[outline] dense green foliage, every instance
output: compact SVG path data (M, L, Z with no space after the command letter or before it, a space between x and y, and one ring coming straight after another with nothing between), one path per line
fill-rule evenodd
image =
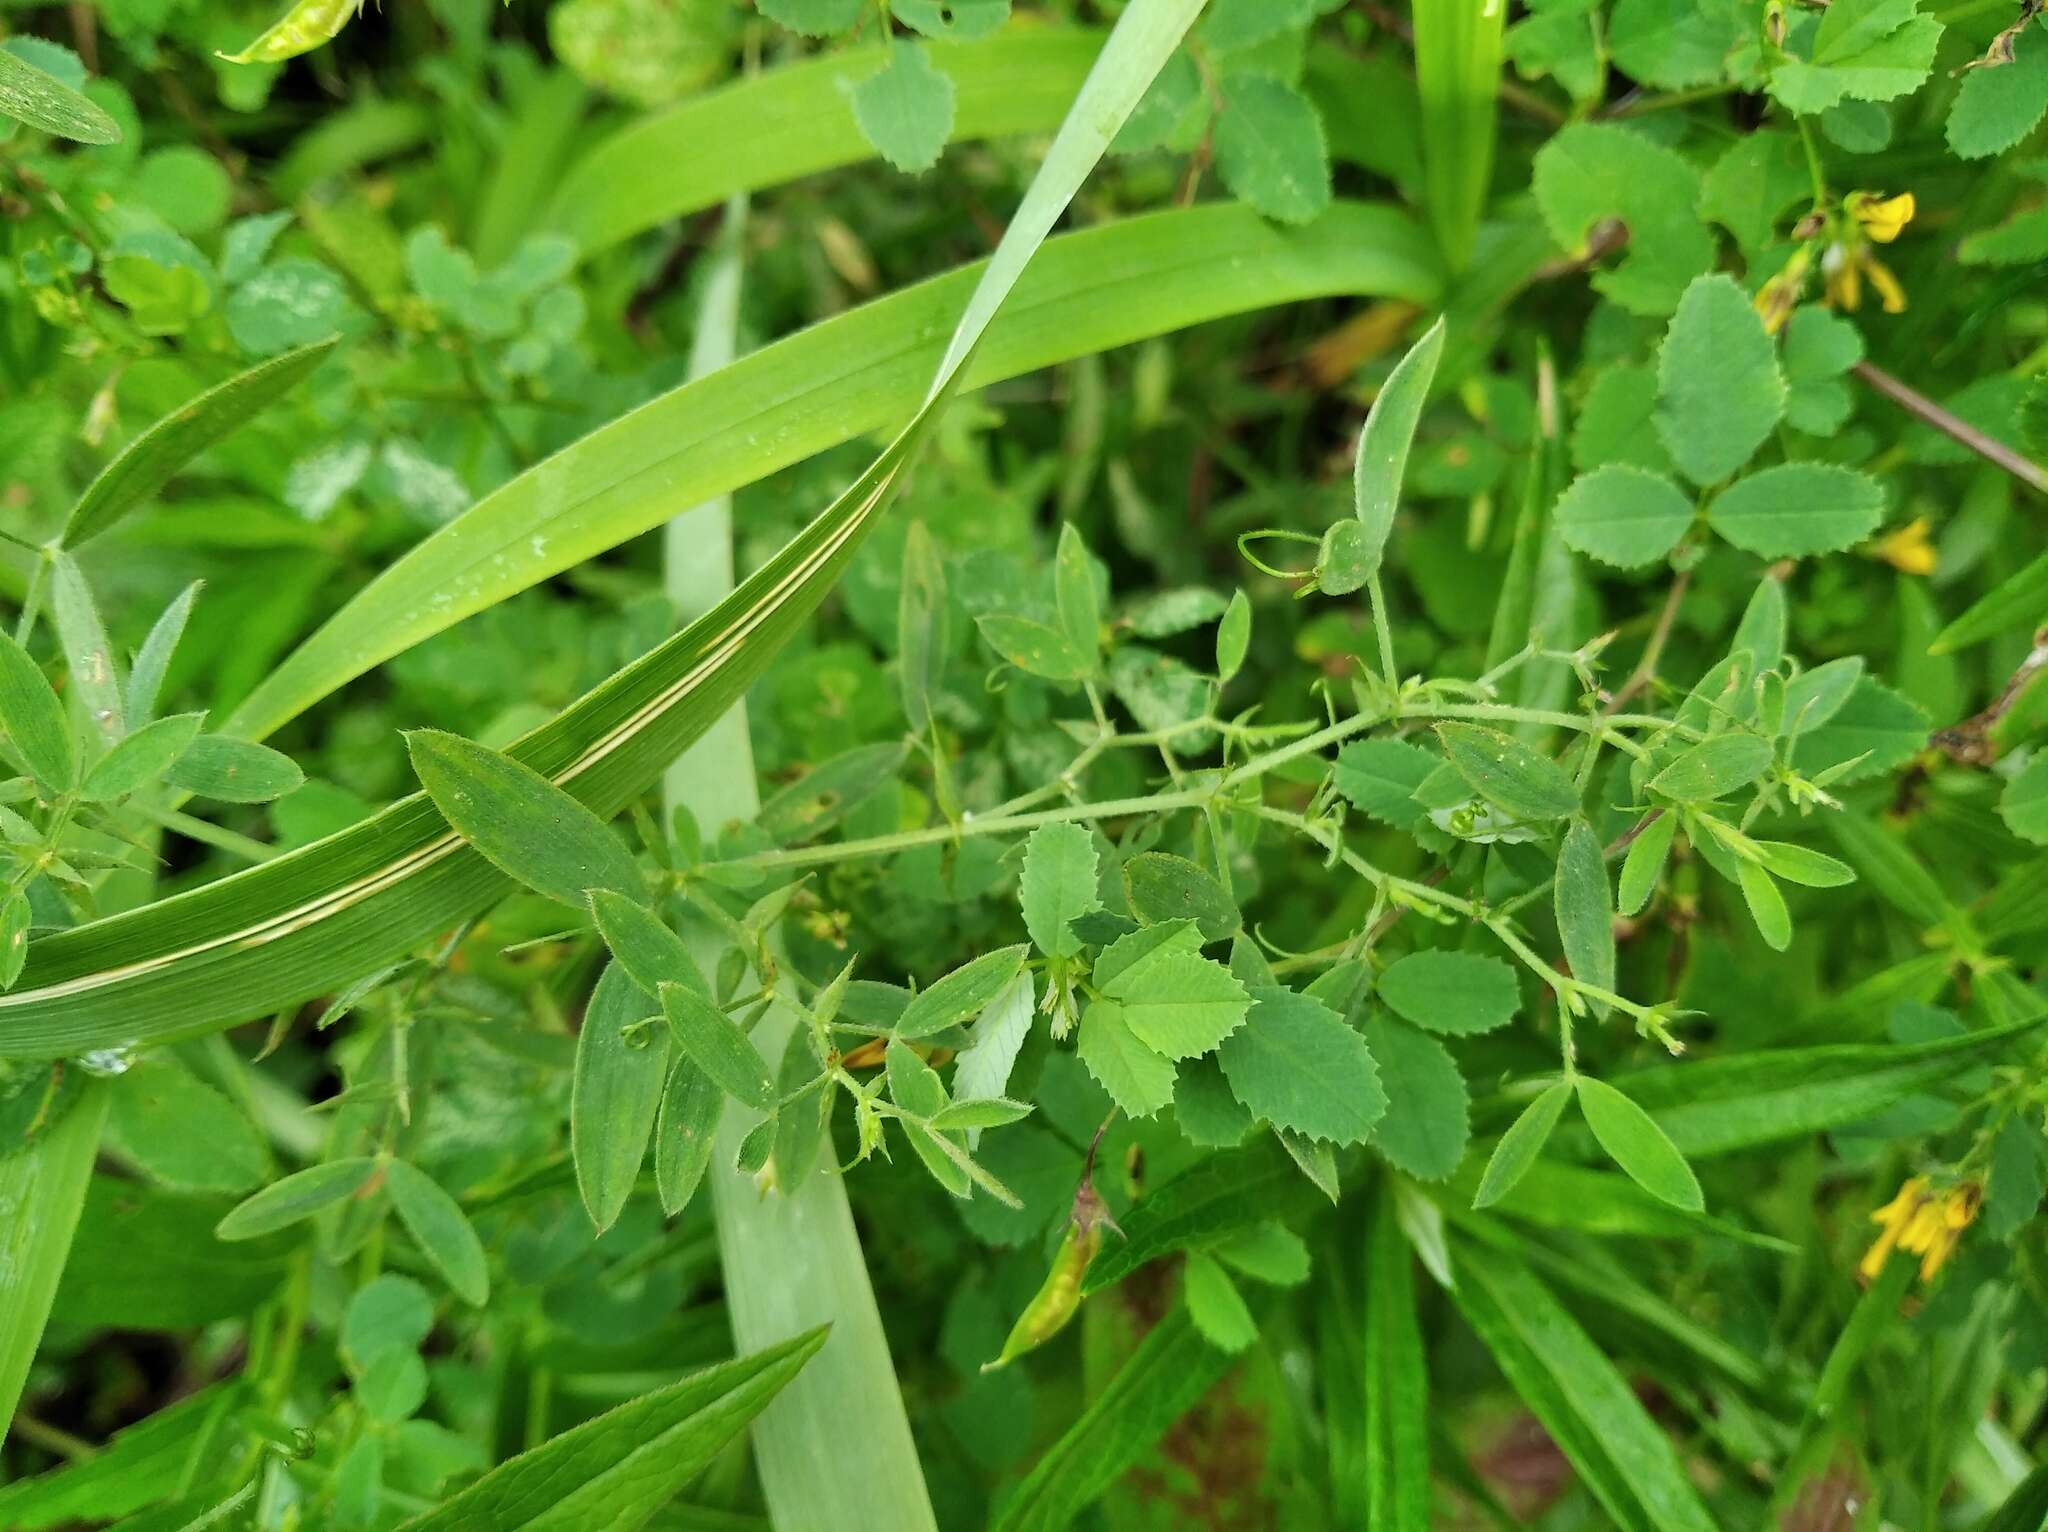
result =
M0 1187L0 1528L1048 1528L2029 1529L2048 1515L2048 994L2048 14L2015 0L1431 0L1406 10L1334 0L444 0L394 4L12 6L0 65Z

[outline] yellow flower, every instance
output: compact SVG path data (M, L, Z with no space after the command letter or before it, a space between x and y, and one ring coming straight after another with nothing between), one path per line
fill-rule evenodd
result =
M1810 260L1809 250L1800 249L1778 273L1766 280L1753 299L1755 308L1762 318L1767 333L1775 335L1781 330L1801 297Z
M1864 250L1859 254L1860 264L1880 299L1884 312L1895 315L1902 312L1908 307L1904 290L1890 269Z
M1845 208L1870 240L1879 243L1891 243L1915 216L1916 206L1914 195L1910 192L1884 199L1875 194L1856 192L1845 198Z
M1873 542L1870 552L1876 557L1904 573L1925 576L1933 573L1937 562L1937 554L1929 539L1930 522L1922 515Z
M1865 1281L1876 1279L1895 1248L1921 1256L1920 1279L1930 1282L1955 1249L1963 1232L1974 1219L1981 1203L1981 1184L1965 1181L1939 1194L1933 1194L1925 1177L1914 1177L1905 1182L1891 1202L1871 1214L1871 1221L1880 1225L1882 1230L1861 1261L1858 1271Z
M1822 261L1826 302L1848 313L1860 308L1863 281L1867 278L1885 313L1902 313L1908 305L1904 291L1894 274L1871 254L1868 246L1835 244L1829 247Z

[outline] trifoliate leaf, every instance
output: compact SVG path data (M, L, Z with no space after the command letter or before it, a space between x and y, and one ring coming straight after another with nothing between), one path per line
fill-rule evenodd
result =
M1715 531L1737 546L1768 559L1804 556L1846 549L1869 535L1884 517L1884 495L1877 479L1835 464L1803 462L1774 465L1737 481L1710 502L1706 517Z
M1772 343L1752 302L1728 275L1714 274L1697 279L1687 287L1659 351L1656 432L1680 470L1698 486L1720 483L1742 467L1784 414L1786 388Z
M1551 76L1576 100L1591 100L1606 83L1593 19L1600 9L1598 0L1532 0L1527 14L1505 31L1504 51L1524 80Z
M1217 168L1229 189L1268 217L1280 222L1305 223L1319 216L1330 204L1332 183L1321 118L1306 96L1282 81L1248 73L1234 73L1223 84L1224 104L1214 127Z
M1367 1022L1365 1037L1379 1068L1388 1106L1373 1128L1372 1143L1379 1152L1404 1173L1422 1180L1442 1180L1457 1169L1469 1142L1469 1092L1462 1074L1442 1042L1384 1013Z
M1714 258L1714 238L1693 212L1701 191L1699 175L1684 157L1622 126L1579 122L1560 130L1534 157L1533 189L1540 211L1553 238L1568 251L1582 251L1593 229L1607 219L1620 219L1629 235L1619 266L1593 274L1593 287L1634 314L1670 314L1690 280L1711 268Z
M1170 1058L1191 1058L1210 1051L1242 1024L1250 1003L1244 985L1221 964L1197 954L1175 950L1157 950L1102 985L1104 997L1120 1003L1126 1026L1143 1044Z
M1313 1139L1344 1143L1362 1142L1387 1108L1373 1056L1361 1035L1327 1007L1307 996L1277 986L1254 991L1252 1012L1242 1027L1223 1042L1218 1057L1235 1096L1256 1116L1278 1128L1289 1129Z
M1841 5L1829 5L1811 31L1804 51L1795 42L1793 56L1770 71L1768 89L1784 106L1801 115L1819 114L1845 98L1885 102L1911 92L1928 78L1942 31L1941 22L1918 13L1918 0L1847 0Z
M1395 1012L1421 1027L1444 1034L1466 1035L1493 1031L1512 1020L1521 1002L1514 969L1500 959L1471 953L1431 950L1408 954L1388 967L1378 981L1378 995Z
M855 86L852 95L855 116L864 136L883 158L902 172L921 172L935 164L951 133L954 118L955 90L952 80L934 67L923 45L899 39L890 45L888 61L880 70Z
M1609 463L1577 478L1558 501L1555 513L1562 539L1575 550L1619 567L1639 567L1668 554L1693 522L1694 504L1674 483L1659 474L1622 463Z
M1793 756L1794 767L1809 776L1854 761L1858 764L1832 782L1842 787L1892 770L1914 757L1928 742L1929 721L1925 713L1909 699L1865 676L1826 725L1801 735Z
M1741 135L1724 151L1704 178L1698 206L1699 215L1727 226L1745 252L1757 252L1774 242L1777 220L1788 209L1811 198L1811 179L1800 144L1793 134L1765 130Z

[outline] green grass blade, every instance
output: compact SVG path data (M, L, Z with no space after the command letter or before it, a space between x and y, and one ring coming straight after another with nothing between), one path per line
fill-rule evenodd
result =
M1620 1373L1538 1278L1508 1251L1473 1248L1457 1265L1459 1280L1452 1296L1513 1387L1576 1468L1580 1478L1624 1532L1715 1532L1714 1523L1688 1480L1671 1442L1645 1411Z
M646 404L509 482L387 568L267 679L236 712L228 731L258 739L359 674L452 624L713 498L824 450L909 417L924 397L944 349L936 338L959 314L984 267L976 265L936 278L815 325ZM1072 358L1250 309L1341 293L1434 301L1441 282L1427 239L1403 213L1379 205L1341 204L1311 227L1282 230L1236 204L1157 213L1048 241L964 374L963 386L978 387Z
M635 123L600 143L568 170L541 225L570 237L588 254L678 217L719 205L731 196L874 158L876 153L855 121L850 87L880 69L884 51L870 46L806 60L695 97ZM1103 45L1103 33L1049 28L973 42L927 44L934 66L953 80L957 105L952 141L1046 133L1057 127Z
M0 49L0 117L14 119L38 131L84 143L97 145L118 143L122 136L118 123L91 100L49 74L9 52Z
M31 1145L0 1159L0 1441L4 1441L62 1275L97 1152L107 1105L107 1092L95 1084Z
M1430 0L1413 7L1416 70L1420 97L1426 205L1444 257L1455 271L1470 262L1491 179L1506 0Z

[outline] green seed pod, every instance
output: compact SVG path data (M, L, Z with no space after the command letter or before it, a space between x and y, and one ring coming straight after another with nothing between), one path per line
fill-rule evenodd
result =
M1081 1285L1087 1269L1101 1245L1103 1225L1115 1226L1091 1182L1084 1181L1077 1193L1069 1225L1041 1287L1014 1324L998 1357L981 1368L983 1372L996 1369L1052 1339L1066 1326L1081 1305Z
M238 63L271 63L280 62L313 50L331 40L360 10L362 0L298 0L284 16L238 53L221 55L226 61Z

